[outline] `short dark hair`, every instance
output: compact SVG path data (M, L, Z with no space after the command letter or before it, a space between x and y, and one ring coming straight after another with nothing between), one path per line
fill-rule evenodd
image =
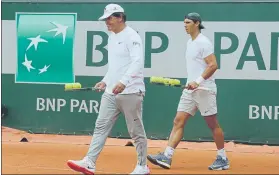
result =
M201 22L197 20L191 20L195 23L199 22L200 23L198 27L199 27L199 30L204 29L204 28L205 27L201 26Z
M119 18L122 18L125 23L127 18L126 15L122 12L116 12L111 15L112 16Z
M199 27L200 30L205 28L202 24L202 20L199 14L194 12L190 13L185 16L185 19L189 19L193 21L195 24L198 20L200 22Z

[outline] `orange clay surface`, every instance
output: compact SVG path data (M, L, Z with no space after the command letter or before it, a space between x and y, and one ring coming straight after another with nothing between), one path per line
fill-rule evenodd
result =
M24 132L2 127L2 174L78 174L67 167L66 162L69 159L80 159L86 154L91 138L90 136L74 136L52 135L30 134ZM176 150L173 160L172 167L169 171L153 165L148 162L152 174L210 174L279 174L279 147L238 145L230 142L226 144L227 154L230 160L231 164L230 170L224 171L211 171L207 170L207 166L212 163L216 155L215 147L214 143L197 143L181 142ZM117 139L110 139L107 140L106 145L100 155L96 167L96 174L128 174L134 169L136 161L136 156L135 147L124 145L131 140ZM149 140L148 143L149 144L148 153L156 153L165 149L166 141L157 141ZM23 137L27 138L29 142L19 142Z

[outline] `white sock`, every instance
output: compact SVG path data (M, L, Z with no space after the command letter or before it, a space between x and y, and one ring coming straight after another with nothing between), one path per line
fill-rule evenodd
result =
M174 153L174 148L173 148L169 146L167 146L165 150L164 154L167 158L171 159Z
M224 148L217 151L218 156L219 155L224 159L226 159L226 152Z

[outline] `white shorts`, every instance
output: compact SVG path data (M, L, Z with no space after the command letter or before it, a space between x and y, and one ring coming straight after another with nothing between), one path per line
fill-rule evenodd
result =
M177 111L185 112L190 114L190 115L194 116L197 110L199 110L202 116L208 116L212 115L217 114L216 94L216 92L209 90L201 90L199 89L191 93L184 89L179 102Z

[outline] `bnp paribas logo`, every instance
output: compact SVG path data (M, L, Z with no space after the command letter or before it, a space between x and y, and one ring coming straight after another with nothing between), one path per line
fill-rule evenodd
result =
M15 79L16 83L33 83L56 84L70 83L75 81L74 68L74 61L73 56L76 19L76 14L68 13L16 13L17 33L17 67Z

